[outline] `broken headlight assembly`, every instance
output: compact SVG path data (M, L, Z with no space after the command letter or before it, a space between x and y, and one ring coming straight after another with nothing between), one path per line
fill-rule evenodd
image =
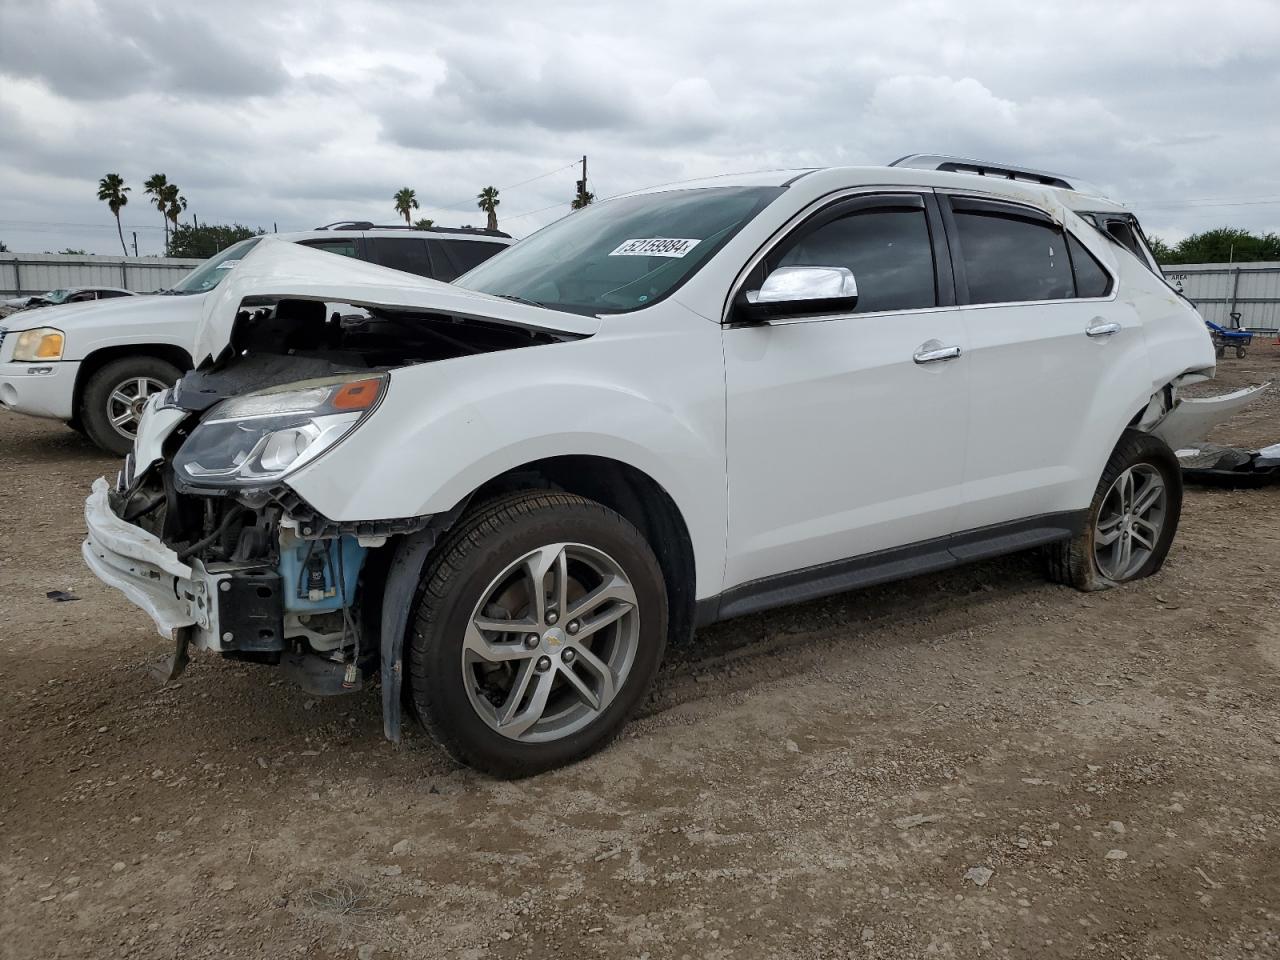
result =
M198 487L247 487L274 482L333 447L371 413L385 390L386 375L362 375L291 384L222 401L198 424L174 459L174 469L185 482Z

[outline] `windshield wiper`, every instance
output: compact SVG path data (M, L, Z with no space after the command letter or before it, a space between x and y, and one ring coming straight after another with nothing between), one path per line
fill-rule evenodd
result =
M546 308L546 304L544 303L517 295L509 294L495 294L500 298L515 302L542 308Z

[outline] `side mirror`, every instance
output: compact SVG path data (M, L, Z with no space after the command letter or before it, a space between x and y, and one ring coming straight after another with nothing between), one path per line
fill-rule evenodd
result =
M777 317L849 312L856 306L858 295L856 281L851 271L845 267L807 266L782 266L770 273L759 290L745 292L740 305L747 318L762 321Z

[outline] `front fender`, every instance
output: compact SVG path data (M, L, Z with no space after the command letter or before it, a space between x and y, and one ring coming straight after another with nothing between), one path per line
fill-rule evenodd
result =
M698 597L717 593L723 576L726 511L723 374L718 329L710 328L706 335L676 338L662 334L587 340L454 359L394 370L379 409L352 435L287 481L312 506L333 521L378 520L439 514L451 510L490 479L531 461L564 456L594 456L620 461L648 475L669 494L685 521L694 545Z

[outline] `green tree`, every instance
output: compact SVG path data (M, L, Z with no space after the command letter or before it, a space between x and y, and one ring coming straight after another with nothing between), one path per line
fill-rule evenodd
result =
M1175 251L1167 242L1156 236L1149 236L1147 239L1152 252L1156 259L1157 263L1162 264L1178 262L1174 259Z
M74 255L83 256L87 255L87 251L83 249L71 248L65 248L57 252L62 255Z
M161 195L165 205L163 210L167 227L170 222L175 230L178 225L178 216L187 209L187 202L180 193L177 184L166 184Z
M405 186L394 194L394 209L405 218L406 224L411 225L411 211L420 207L414 190Z
M144 192L151 198L151 202L161 213L165 236L165 245L167 250L169 221L166 210L167 202L164 195L169 185L165 173L155 173L144 182Z
M421 218L414 221L412 225L416 229L426 230L434 227L434 220L430 218Z
M226 225L222 224L202 224L198 227L193 224L175 225L171 233L168 251L168 255L172 257L207 258L236 242L266 233L262 228L253 229L239 224Z
M98 187L98 199L107 203L117 222L118 233L124 254L128 256L128 251L123 238L122 227L120 219L120 211L128 202L127 194L132 189L126 185L124 180L118 173L110 173L101 178Z
M486 213L487 217L486 229L494 231L498 230L498 223L496 209L500 202L498 189L492 186L485 186L477 196L478 206L480 210Z
M589 191L584 191L575 196L571 204L571 209L576 210L581 209L590 204L594 201L594 193Z
M1280 235L1273 233L1258 235L1241 228L1221 227L1189 236L1179 243L1173 252L1172 263L1213 263L1275 261L1280 259Z
M7 245L0 241L0 253L9 252Z

